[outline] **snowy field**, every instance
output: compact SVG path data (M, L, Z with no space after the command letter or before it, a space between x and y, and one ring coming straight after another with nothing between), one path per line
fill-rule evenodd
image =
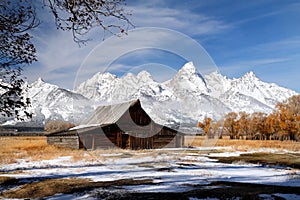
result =
M152 192L156 193L161 192L168 192L173 193L190 191L198 187L204 187L215 181L220 181L246 183L254 183L272 185L300 187L300 170L287 167L268 166L264 165L241 162L230 164L219 163L214 157L237 156L245 152L234 151L230 148L213 147L213 148L173 149L166 149L146 151L113 151L104 153L100 151L90 152L88 151L84 152L83 160L75 160L68 156L58 158L51 160L32 161L24 159L20 159L15 163L0 166L0 176L5 176L14 177L23 181L34 180L43 180L51 178L87 178L93 181L110 181L124 179L133 179L137 180L148 179L153 179L153 184L129 186L116 186L109 189L110 191L123 192ZM46 198L50 199L94 199L94 193L100 191L96 189L79 194L59 194ZM275 196L288 199L300 199L300 196L296 194L279 194L261 194L261 199L271 199ZM269 149L261 149L255 151L260 151L275 152L275 150ZM0 186L0 191L5 189ZM189 199L198 199L192 197Z

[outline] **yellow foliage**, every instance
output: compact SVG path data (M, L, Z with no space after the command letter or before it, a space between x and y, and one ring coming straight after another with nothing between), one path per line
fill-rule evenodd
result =
M200 122L198 122L197 126L201 128L204 128L204 124Z

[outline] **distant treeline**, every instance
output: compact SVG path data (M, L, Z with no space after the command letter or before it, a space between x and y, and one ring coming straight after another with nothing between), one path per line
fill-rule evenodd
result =
M291 140L300 141L300 95L296 95L291 97L283 102L276 105L272 113L268 115L264 113L260 112L255 112L251 114L244 112L231 112L224 116L224 118L220 120L215 122L210 118L205 118L203 122L199 122L198 126L203 129L204 134L211 136L215 136L228 135L232 139L239 139L262 140Z
M30 127L12 126L0 126L0 136L42 136L44 135L44 131L43 127Z

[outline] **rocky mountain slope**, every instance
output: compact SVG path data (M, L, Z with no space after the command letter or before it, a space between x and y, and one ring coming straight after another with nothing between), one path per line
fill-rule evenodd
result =
M203 77L197 71L191 61L183 66L173 78L163 83L159 83L154 81L148 72L143 71L136 75L129 73L123 77L119 78L109 73L101 74L97 74L90 79L82 83L75 91L80 94L96 101L107 101L111 102L118 101L124 101L137 98L142 100L143 106L154 119L160 123L177 124L195 124L197 120L207 116L215 118L219 118L229 111L241 111L252 112L259 111L268 113L271 112L276 103L282 101L295 94L296 92L279 86L273 83L266 83L258 79L253 72L249 72L240 78L236 79L229 79L217 72L212 73Z
M107 72L102 74L98 73L89 79L82 83L73 91L66 90L54 85L47 83L40 79L29 85L26 95L32 99L32 106L29 110L35 114L31 123L36 124L41 124L50 119L61 119L78 123L88 115L97 105L130 100L140 98L144 108L156 122L172 126L180 126L184 127L195 126L196 122L207 116L212 117L216 119L221 117L226 113L230 111L241 111L252 112L259 111L268 113L271 112L276 103L282 101L297 93L272 83L266 83L257 78L253 72L249 72L240 78L234 79L227 78L218 72L214 72L203 77L197 70L191 61L183 66L171 80L161 83L154 81L150 73L143 71L136 75L129 73L122 77L118 77Z
M31 120L27 119L23 122L21 124L25 126L43 126L44 122L50 120L63 120L72 122L79 123L85 115L93 110L89 103L90 100L83 96L79 94L73 92L45 82L40 78L31 84L26 86L27 88L25 95L31 99L31 106L26 110L34 115ZM6 119L5 125L13 125L19 122L14 119Z

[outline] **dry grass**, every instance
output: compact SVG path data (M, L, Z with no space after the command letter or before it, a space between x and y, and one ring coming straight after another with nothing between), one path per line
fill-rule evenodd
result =
M219 139L216 144L216 146L230 146L237 150L243 150L247 151L249 149L268 148L275 148L279 150L285 150L296 151L300 151L300 142L290 141L261 140L225 140Z
M117 149L99 149L92 151L79 150L64 148L56 147L58 146L48 145L46 141L46 137L0 137L0 146L2 147L0 150L0 165L3 164L17 163L17 159L25 159L33 161L44 160L48 160L53 159L64 156L71 156L72 161L82 161L82 160L91 162L96 161L102 161L103 159L116 157L115 155L122 154L118 157L133 157L132 156L129 150ZM104 154L110 155L112 156L101 156ZM141 152L145 152L142 149Z
M114 181L98 182L93 182L88 179L83 179L72 178L68 179L48 179L43 181L28 183L15 189L13 189L3 192L2 195L5 198L39 198L44 197L51 196L58 193L71 194L88 190L91 190L95 188L115 186L128 185L153 184L153 180L151 179L136 180L130 179L123 179Z
M267 148L275 148L279 150L281 150L300 151L300 142L290 141L265 140L242 140L220 139L208 139L203 136L189 136L185 137L185 146L203 147L224 146L229 146L234 148L235 150L246 151L250 149Z
M83 150L62 149L58 147L52 146L47 144L45 137L0 137L0 147L1 145L0 153L1 157L0 158L0 164L6 164L13 163L17 162L17 159L21 159L40 160L47 160L52 159L63 156L73 156L77 160L81 159L84 155Z
M76 150L59 148L54 146L48 145L45 137L0 137L0 143L1 147L0 154L0 165L15 162L19 159L40 160L52 159L63 156L72 156L73 161L87 160L90 161L109 158L109 159L120 158L133 158L140 159L148 155L160 157L166 153L163 151L143 150L135 151L140 153L136 154L129 150L115 149L110 149L104 150L100 149L93 151ZM107 182L92 182L88 179L73 179L52 179L26 184L22 183L19 187L5 191L0 195L5 198L36 198L50 196L57 193L74 193L101 187L106 187L118 185L153 184L151 179L143 180L122 180ZM228 163L240 161L265 164L289 166L300 169L299 153L276 154L266 153L258 153L254 154L242 154L241 157L217 158L222 162L228 162ZM240 140L214 140L215 146L231 146L238 150L245 150L259 148L270 148L285 149L295 151L300 151L300 143L288 141L262 141ZM16 185L18 180L10 177L0 177L0 185ZM208 140L203 140L194 142L202 146ZM167 166L157 170L166 171L173 170ZM150 163L144 163L144 167L152 168L154 166ZM184 166L190 163L180 162L178 164ZM163 158L159 162L159 166L164 164ZM165 156L168 160L171 157ZM220 193L225 191L230 192L224 189ZM240 191L240 188L235 191Z
M300 169L300 158L299 154L293 153L278 154L274 153L249 153L245 154L242 154L238 156L228 157L212 157L213 159L217 159L221 162L225 163L242 162L240 161L245 162L257 164L269 165L282 166Z
M2 176L0 176L0 185L8 185L15 184L17 182L16 178L12 177Z
M108 158L113 158L115 154L119 155L116 157L131 157L133 156L130 151L129 150L115 149L105 149L107 150L99 149L94 151L90 151L67 149L61 148L47 144L46 137L0 137L0 146L2 147L0 150L0 164L16 163L18 159L43 160L47 160L57 158L63 156L71 156L73 161L78 161L82 160L91 161L98 161L102 159ZM246 151L250 149L263 148L274 148L282 150L300 151L300 142L284 141L271 141L249 140L231 140L221 139L217 140L213 139L211 141L206 139L202 138L199 138L191 140L193 146L232 146L235 150ZM145 155L143 153L149 153L150 150L138 150L142 153L137 155L133 155L136 157L140 156L142 157ZM160 152L152 151L153 155L151 156L159 156ZM110 154L113 156L102 156L102 154Z
M261 199L261 194L270 194L273 198L271 199L283 199L272 195L276 193L289 194L295 194L299 195L300 187L273 186L258 184L227 182L213 182L205 187L201 187L185 192L176 192L172 193L168 192L131 192L123 193L114 189L109 192L110 187L129 185L155 185L151 179L139 180L127 179L104 182L92 182L87 179L77 179L74 178L70 179L51 179L33 183L29 183L14 189L6 191L0 195L4 198L15 198L22 199L27 198L42 199L45 197L52 196L59 193L68 194L74 194L86 191L90 191L96 188L104 188L108 191L99 190L94 193L93 197L100 199L164 199L168 200L189 199L192 197L202 199Z

